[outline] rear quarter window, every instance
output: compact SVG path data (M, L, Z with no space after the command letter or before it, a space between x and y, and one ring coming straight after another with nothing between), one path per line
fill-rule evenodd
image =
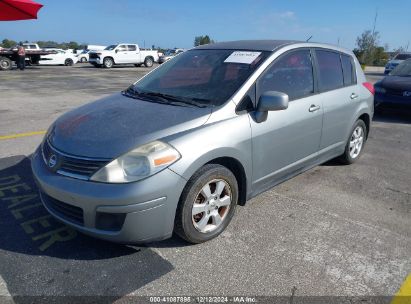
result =
M316 55L318 64L319 76L319 85L320 91L327 91L336 89L340 88L344 86L344 80L343 71L340 58L340 54L336 52L324 50L316 50Z
M341 61L343 69L344 84L345 86L349 86L355 84L356 82L355 72L353 60L350 56L342 54L341 57Z

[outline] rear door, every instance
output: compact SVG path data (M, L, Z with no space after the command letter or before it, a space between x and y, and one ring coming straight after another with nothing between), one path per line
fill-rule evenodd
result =
M321 93L324 110L323 128L320 147L320 151L331 154L345 146L347 138L346 137L349 132L355 110L359 101L359 94L353 60L349 55L326 49L316 49L315 51L319 81L319 90Z
M318 152L321 134L323 110L320 96L315 93L316 89L312 59L311 49L298 49L283 54L261 75L257 82L256 101L262 93L269 91L278 91L288 94L290 99L289 106L287 110L268 112L268 117L266 121L258 123L250 116L253 139L253 187L256 192L264 190L277 181L302 168L314 160Z
M136 63L140 63L140 55L139 50L138 50L136 45L127 45L128 51L128 62L136 64Z

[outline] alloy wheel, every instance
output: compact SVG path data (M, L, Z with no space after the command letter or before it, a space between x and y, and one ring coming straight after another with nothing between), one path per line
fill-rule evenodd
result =
M228 183L222 179L215 179L205 184L197 195L192 208L192 221L195 228L202 233L208 233L217 229L224 221L229 211L232 200L232 192Z
M363 146L364 138L364 131L362 127L361 126L357 126L354 130L352 135L350 139L349 147L349 151L350 157L354 159L358 157L360 153Z

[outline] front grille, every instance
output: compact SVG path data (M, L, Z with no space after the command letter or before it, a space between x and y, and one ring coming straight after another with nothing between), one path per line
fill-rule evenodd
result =
M62 218L79 225L84 225L83 211L81 208L71 205L65 203L51 197L43 192L42 191L41 196L43 199L43 201L47 208L48 208Z
M50 145L49 141L47 139L43 144L43 154L44 160L47 166L53 171L63 175L81 179L87 180L95 173L101 168L105 166L110 160L96 159L91 159L83 158L75 156L68 155L64 153L59 151ZM53 167L49 159L54 155L56 159L56 163Z
M95 53L90 53L89 56L90 59L97 59L100 57Z

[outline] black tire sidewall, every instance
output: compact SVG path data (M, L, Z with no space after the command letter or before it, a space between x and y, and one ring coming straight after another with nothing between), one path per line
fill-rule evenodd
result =
M1 58L2 63L3 62L6 62L8 64L6 68L0 67L0 70L10 70L12 67L12 63L10 59L6 58Z
M144 62L144 65L147 67L152 67L153 65L153 61L154 63L153 59L149 58L146 58Z
M360 119L356 121L350 132L350 134L346 144L345 151L341 158L341 161L346 164L351 164L355 162L360 158L363 153L363 152L367 138L367 133L368 131L365 122ZM361 150L359 154L356 158L352 158L349 151L350 140L354 131L360 125L363 129L364 134L364 138L363 145L362 144Z
M224 231L229 224L234 215L236 206L238 201L238 183L233 173L225 167L217 164L208 164L195 173L186 186L183 192L177 209L175 230L178 235L187 241L195 244L207 241L216 237ZM194 226L192 222L192 207L196 198L196 197L204 185L215 179L223 179L228 183L231 189L232 197L232 201L228 213L224 219L223 223L214 231L207 233L199 232Z
M64 66L72 66L73 64L74 63L72 59L66 59L64 64L66 65Z
M110 58L104 58L103 62L103 66L106 68L111 68L114 64L114 60ZM106 62L109 61L111 62L111 65L109 66L106 65Z

